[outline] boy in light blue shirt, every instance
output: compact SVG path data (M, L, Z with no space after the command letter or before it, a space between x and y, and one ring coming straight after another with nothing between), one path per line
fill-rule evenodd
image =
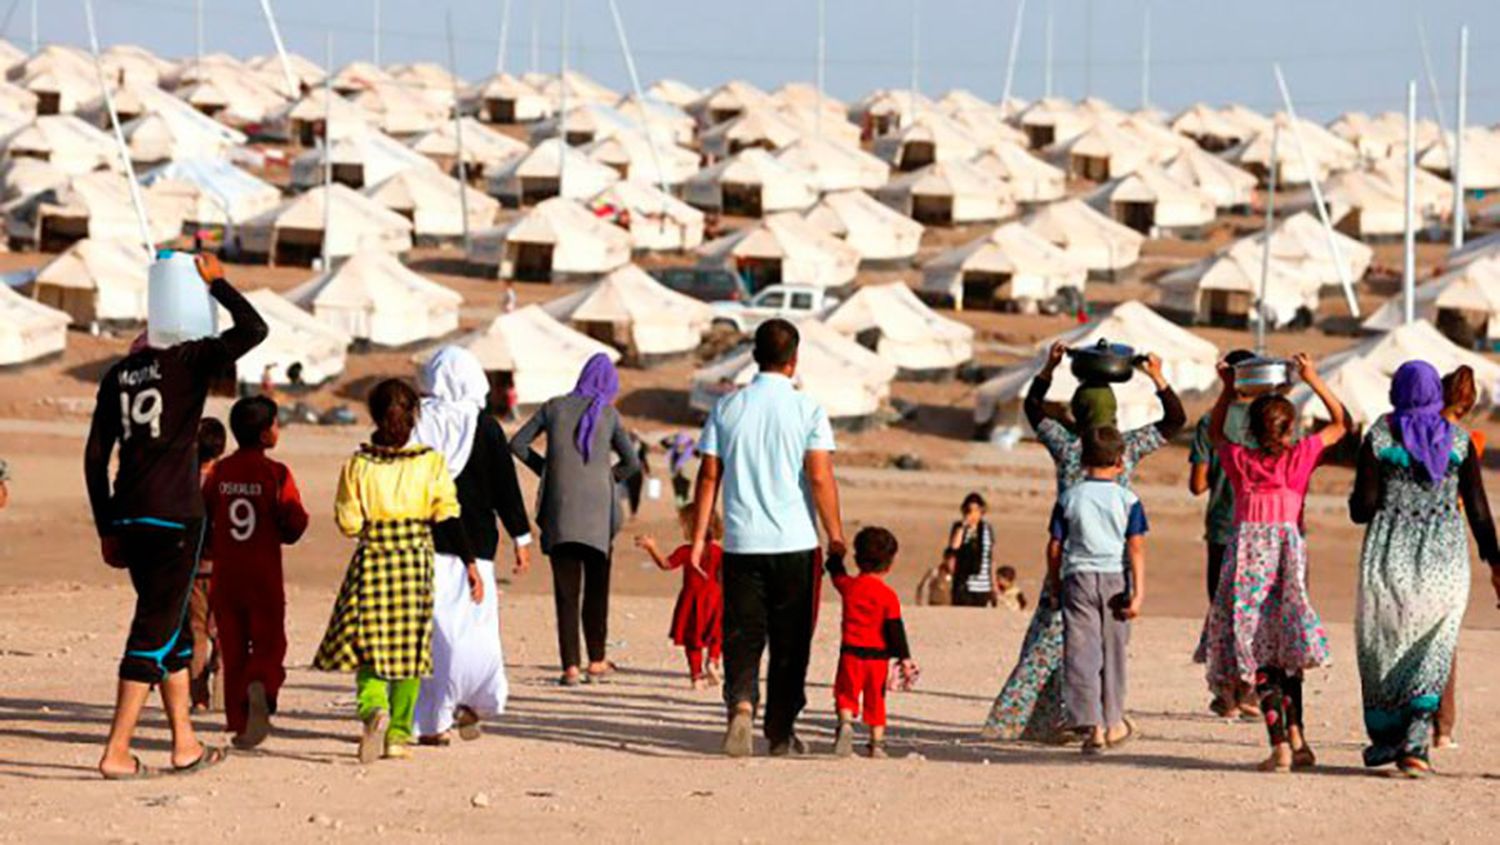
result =
M1048 551L1048 578L1054 594L1061 596L1064 631L1064 705L1070 729L1086 735L1082 752L1092 755L1127 742L1134 732L1124 717L1129 620L1138 616L1144 592L1144 540L1149 527L1139 497L1117 481L1123 471L1124 440L1117 428L1103 427L1090 432L1083 440L1082 458L1086 478L1060 495L1052 513ZM1128 581L1125 569L1127 559L1130 569Z

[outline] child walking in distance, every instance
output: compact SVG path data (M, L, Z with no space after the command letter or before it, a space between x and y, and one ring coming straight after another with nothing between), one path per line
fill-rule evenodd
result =
M239 449L216 465L205 488L205 501L210 522L210 546L215 563L210 600L218 627L224 678L226 722L236 748L251 749L261 744L271 731L269 717L276 712L278 693L285 678L285 597L281 546L299 541L310 521L289 468L265 455L279 442L278 407L270 398L259 396L239 400L230 411L230 425Z
M361 763L408 757L421 678L432 673L431 644L433 602L434 531L464 564L472 598L482 602L484 583L461 519L456 487L442 454L424 446L408 446L417 418L420 399L412 386L391 378L374 387L367 403L377 431L343 466L335 499L335 520L341 533L358 541L313 666L320 671L356 671L358 716L364 726L358 754Z
M212 616L209 599L209 588L213 570L211 549L205 545L190 597L189 619L193 635L193 654L190 666L190 689L193 713L222 708L222 680L215 622ZM226 449L227 433L222 422L213 417L205 417L200 422L198 430L198 454L200 479L207 497L207 482L214 466Z
M213 298L228 311L234 325L220 336L181 343L162 350L144 344L111 367L100 384L85 454L86 485L105 563L128 571L138 599L122 659L114 716L108 740L98 768L107 779L143 778L154 773L131 753L131 740L152 685L159 685L172 737L171 764L176 772L195 772L223 761L225 749L203 747L190 724L189 665L193 649L187 608L203 540L204 512L197 458L198 428L209 387L225 369L267 337L267 327L252 305L225 280L222 265L212 255L199 255L196 265ZM118 447L118 468L111 486L110 459Z
M675 549L670 556L663 556L655 540L648 536L636 536L635 543L663 570L682 569L683 576L669 634L674 643L684 648L693 689L706 689L719 684L719 665L721 657L723 597L721 578L723 524L717 513L713 514L709 530L709 542L699 566L692 565L691 559L694 512L690 505L679 511L679 519L687 542Z
M1273 753L1258 766L1262 771L1283 772L1315 765L1315 756L1304 735L1303 670L1326 663L1329 655L1326 632L1309 599L1306 582L1307 555L1302 528L1302 513L1309 482L1325 449L1337 443L1346 433L1344 408L1322 380L1308 355L1293 358L1299 376L1324 404L1330 423L1316 434L1294 441L1296 409L1288 399L1276 394L1257 397L1248 409L1250 434L1257 446L1253 449L1230 441L1225 432L1225 422L1235 398L1234 371L1227 363L1219 365L1224 387L1211 414L1210 434L1234 493L1235 526L1196 659L1207 664L1208 683L1222 696L1230 696L1239 685L1252 684L1257 693Z
M826 566L842 599L841 652L834 690L835 705L839 720L833 752L844 758L853 754L853 720L861 715L870 732L868 755L873 758L885 758L886 696L891 660L897 661L901 688L909 688L915 681L919 669L911 657L897 593L884 581L898 554L898 541L887 529L872 526L862 529L854 539L854 553L859 575L849 576L841 558L830 556Z
M1124 469L1124 438L1116 428L1108 426L1088 431L1082 445L1083 481L1062 493L1054 507L1050 523L1048 553L1048 585L1052 595L1060 595L1064 630L1064 703L1069 729L1084 736L1082 752L1094 756L1128 741L1135 732L1124 716L1127 685L1127 654L1131 620L1138 616L1144 595L1146 516L1138 496L1117 482Z

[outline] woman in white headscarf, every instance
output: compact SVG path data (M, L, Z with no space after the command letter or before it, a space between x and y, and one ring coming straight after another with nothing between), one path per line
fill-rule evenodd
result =
M464 740L480 737L480 720L503 712L508 692L500 634L494 558L499 544L497 516L514 542L517 575L529 567L530 526L505 433L488 410L489 383L481 364L468 350L447 345L437 350L422 368L417 379L423 398L413 440L443 454L456 484L462 519L483 580L482 599L474 602L462 561L438 539L434 575L433 675L423 680L416 715L416 729L422 744L448 745L454 726Z

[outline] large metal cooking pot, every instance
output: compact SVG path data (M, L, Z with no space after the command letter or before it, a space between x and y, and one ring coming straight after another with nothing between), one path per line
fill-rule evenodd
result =
M1093 346L1070 348L1067 353L1071 360L1071 372L1084 385L1099 385L1129 382L1137 366L1146 360L1145 356L1137 354L1132 347L1122 344L1112 344L1102 338Z
M1263 357L1257 357L1235 364L1235 387L1238 392L1247 396L1257 396L1275 391L1291 382L1292 370L1291 363L1286 359Z

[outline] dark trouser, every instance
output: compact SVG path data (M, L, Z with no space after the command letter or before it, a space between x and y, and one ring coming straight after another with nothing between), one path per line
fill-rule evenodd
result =
M1303 680L1300 673L1290 673L1277 667L1261 667L1256 674L1256 690L1267 727L1269 744L1274 745L1290 742L1289 731L1294 727L1301 731L1303 726Z
M590 663L599 663L605 661L609 603L610 559L608 554L592 547L575 543L563 543L554 547L550 554L561 661L564 669L581 666L579 639L580 619Z
M212 600L218 627L218 643L222 659L226 724L231 733L242 733L247 726L249 706L248 690L251 683L258 682L263 685L270 713L276 713L279 690L286 677L284 666L287 649L285 629L285 600L279 571L274 579L262 584L235 584L225 589L217 585Z
M1127 590L1124 573L1083 573L1068 575L1063 581L1062 611L1064 627L1064 704L1069 728L1113 728L1123 723L1127 684L1126 666L1130 627L1128 621L1117 619L1109 603Z
M972 592L955 577L951 592L950 605L955 606L980 607L987 607L991 605L993 596L989 591Z
M724 700L731 710L741 703L758 704L761 655L769 643L769 663L767 675L767 703L763 722L765 735L773 744L791 737L797 717L806 704L805 686L814 622L815 551L766 554L724 554L722 571L724 600Z
M119 679L149 684L159 683L169 675L189 668L193 652L193 635L189 620L189 601L202 548L203 521L192 521L184 527L128 526L119 533L121 549L137 598L136 606L119 669Z
M1209 543L1207 548L1206 573L1206 579L1209 603L1213 603L1217 593L1227 547L1225 544Z

